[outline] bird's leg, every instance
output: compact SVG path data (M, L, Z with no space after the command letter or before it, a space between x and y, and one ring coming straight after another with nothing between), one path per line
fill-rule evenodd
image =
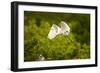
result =
M69 36L66 37L69 39L73 44L73 42Z
M69 45L70 42L68 38L67 39L65 35L65 40L67 40Z

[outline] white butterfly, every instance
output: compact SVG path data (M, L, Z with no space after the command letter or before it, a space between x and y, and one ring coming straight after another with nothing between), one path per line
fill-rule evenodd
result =
M60 26L61 24L61 28L58 26L54 24L52 26L48 35L48 38L51 39L55 38L58 34L68 35L70 33L70 29L68 25L66 25L68 24L63 21L61 21Z

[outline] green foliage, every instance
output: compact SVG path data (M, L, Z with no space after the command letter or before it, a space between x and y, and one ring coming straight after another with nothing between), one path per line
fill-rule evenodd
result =
M81 14L65 13L57 13L41 12L37 12L25 11L24 14L24 61L37 61L41 53L45 58L45 60L59 60L76 59L85 59L90 58L90 15L88 14ZM53 23L54 23L58 25L60 24L57 24L61 21L65 21L69 25L71 29L71 33L67 36L61 35L56 36L55 38L51 40L47 38L47 36Z

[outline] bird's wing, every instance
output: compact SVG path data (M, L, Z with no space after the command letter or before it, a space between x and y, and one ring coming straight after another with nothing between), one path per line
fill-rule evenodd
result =
M66 23L63 21L62 20L60 24L61 26L61 33L64 34L64 33L68 34L70 32L70 28L67 23Z
M53 24L48 35L49 40L50 39L54 39L52 38L57 37L55 36L60 33L59 32L60 29L57 25Z

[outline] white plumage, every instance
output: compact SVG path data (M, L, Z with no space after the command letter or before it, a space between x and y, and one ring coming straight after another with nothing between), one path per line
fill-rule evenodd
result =
M58 34L68 35L70 32L70 28L67 23L66 23L63 21L61 21L60 26L61 24L61 28L55 24L53 24L48 35L48 38L51 39L55 38Z
M40 61L44 61L45 59L45 57L41 54L40 54L38 59L36 60Z
M56 37L56 35L60 34L61 28L60 29L57 25L53 24L48 35L48 38L51 39L55 37Z
M66 24L63 20L60 24L61 26L61 34L66 35L68 35L70 32L70 28L67 23Z

